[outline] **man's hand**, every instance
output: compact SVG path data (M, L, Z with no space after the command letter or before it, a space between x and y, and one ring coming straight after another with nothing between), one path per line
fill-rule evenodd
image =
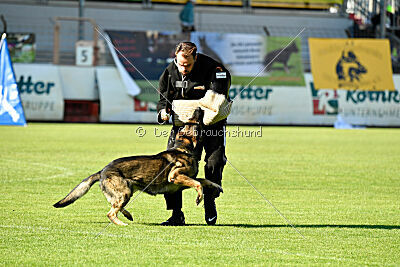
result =
M162 109L161 112L160 117L161 115L161 119L164 121L169 121L170 117L170 114L167 113L165 109Z

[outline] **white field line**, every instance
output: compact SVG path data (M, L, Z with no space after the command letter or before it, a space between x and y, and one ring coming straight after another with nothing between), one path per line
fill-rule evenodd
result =
M95 236L99 234L98 232L81 231L52 228L37 226L33 226L13 225L0 225L0 228L19 229L35 231L47 231L65 233L73 233L87 235L91 235ZM122 234L121 235L115 234L103 233L100 235L110 237L121 237L132 238L136 238L135 236Z
M295 256L305 258L310 258L314 259L335 261L344 262L352 262L356 264L367 265L372 265L370 264L382 266L382 262L365 262L359 261L352 259L340 257L330 257L300 253L294 253L281 250L273 249L262 249L262 253L280 254L282 255ZM13 225L12 225L0 225L0 229L17 229L34 231L41 232L50 232L69 233L73 233L77 234L99 236L99 232L82 231L53 228L38 226ZM101 233L100 236L124 238L133 239L137 240L137 236L133 235L123 234L117 234ZM166 243L164 246L168 247L171 245ZM159 246L163 246L162 244L159 244ZM159 241L162 242L162 240Z
M18 181L32 181L47 180L56 178L60 177L64 177L74 175L74 172L73 172L68 169L64 167L48 164L36 162L22 161L22 162L17 160L11 159L3 159L10 162L17 163L18 165L22 165L24 164L36 166L43 167L47 169L54 169L60 171L61 173L43 177L38 177L36 178L32 177L18 178Z
M334 257L330 257L315 255L306 254L302 253L295 253L279 250L265 249L267 250L262 250L268 253L274 253L279 254L296 256L301 257L317 259L324 260L328 260L346 262L352 262L363 265L372 265L370 264L378 265L382 265L382 262L365 262L359 261L352 259L345 258L339 257L341 258Z

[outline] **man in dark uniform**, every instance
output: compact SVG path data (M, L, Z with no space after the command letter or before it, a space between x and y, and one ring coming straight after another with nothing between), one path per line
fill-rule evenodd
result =
M230 74L226 68L221 64L208 56L201 54L197 54L197 48L195 44L190 42L183 42L178 44L175 52L176 58L170 63L161 76L159 83L160 99L157 106L158 114L158 122L163 123L169 120L170 114L172 113L171 106L172 101L181 99L190 100L197 100L205 96L207 90L212 90L217 93L222 94L227 98L231 79ZM226 118L211 125L205 126L204 133L215 133L213 134L203 135L202 141L196 148L195 155L200 162L203 147L205 151L205 178L221 185L222 174L225 163L226 165L225 146L225 132ZM170 226L185 225L185 218L182 210L182 190L172 194L164 194L168 210L172 210L172 216L161 224ZM215 225L217 218L217 213L215 203L215 196L204 190L204 198L205 218L207 225ZM175 141L175 135L179 127L173 126L168 142L167 149L171 149L174 145Z

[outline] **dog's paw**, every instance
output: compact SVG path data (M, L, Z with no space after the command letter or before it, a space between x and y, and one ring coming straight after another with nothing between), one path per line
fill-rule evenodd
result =
M111 222L117 225L122 226L127 226L129 225L125 223L120 220L115 213L111 213L111 210L108 214L107 212L107 216Z

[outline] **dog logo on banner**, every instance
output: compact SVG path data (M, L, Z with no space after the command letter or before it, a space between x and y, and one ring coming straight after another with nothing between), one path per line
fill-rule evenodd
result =
M348 51L346 57L345 52L344 50L341 57L336 65L336 73L339 81L347 81L354 82L355 80L360 81L360 79L363 74L367 74L367 69L360 63L355 54L353 51Z
M310 57L314 86L316 90L327 89L357 90L372 91L384 91L388 90L395 91L393 79L390 52L390 45L388 39L365 39L361 38L349 39L321 38L309 38Z

